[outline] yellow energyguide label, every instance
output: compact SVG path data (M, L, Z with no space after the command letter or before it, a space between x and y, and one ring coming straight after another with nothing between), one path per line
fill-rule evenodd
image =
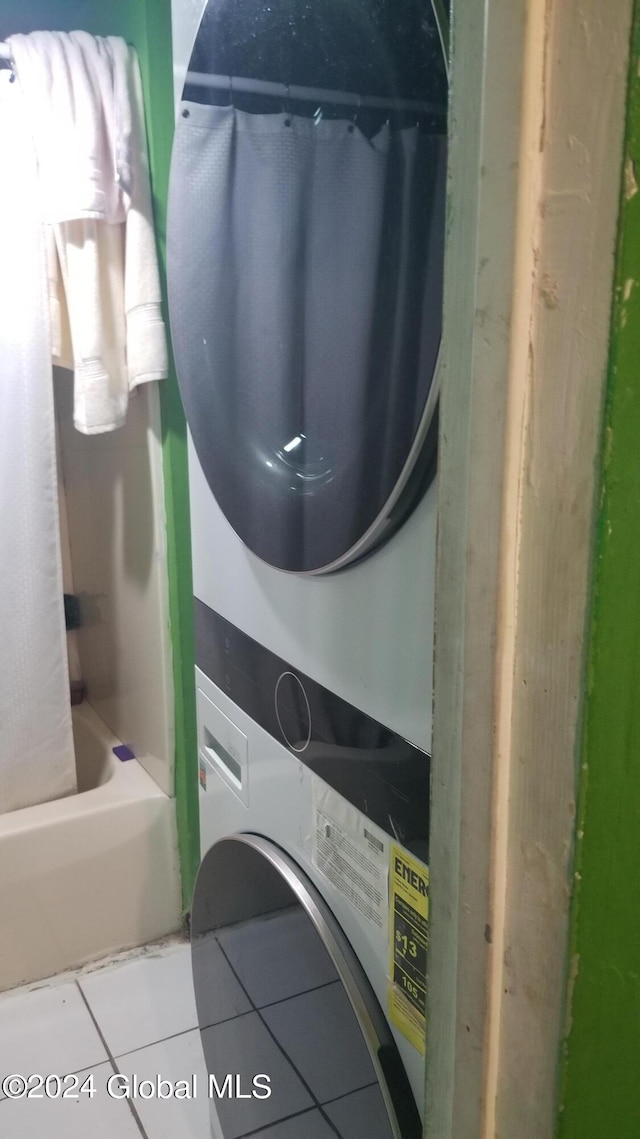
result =
M427 867L398 846L392 845L390 855L389 893L390 903L390 956L388 1012L392 1022L421 1054L425 1054L426 1020L426 958L428 943L429 900L428 896L429 872Z

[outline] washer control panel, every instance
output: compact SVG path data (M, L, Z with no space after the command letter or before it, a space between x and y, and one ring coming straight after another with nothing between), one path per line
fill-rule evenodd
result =
M196 666L232 701L298 759L391 836L426 861L428 851L430 755L278 657L196 598L195 602ZM204 735L200 741L200 755L207 757L209 747L218 771L240 797L249 792L246 765L238 772L235 753L219 710L199 691L199 721L232 757L226 759L219 746L208 744ZM235 745L238 753L246 754L239 745Z

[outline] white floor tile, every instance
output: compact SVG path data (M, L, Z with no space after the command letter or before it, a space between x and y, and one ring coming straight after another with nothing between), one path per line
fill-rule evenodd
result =
M73 982L7 996L0 998L0 1072L4 1075L16 1073L26 1076L33 1073L62 1075L75 1072L106 1060L107 1055L77 986Z
M208 1079L198 1029L184 1034L168 1039L117 1060L118 1067L127 1076L137 1075L141 1079L151 1079L159 1076L170 1081L189 1080L196 1075L196 1098L187 1100L170 1099L135 1099L135 1105L143 1125L150 1139L210 1139L209 1102L207 1096L207 1085Z
M80 978L79 982L112 1054L119 1056L197 1026L197 1016L192 984L189 946L181 946L168 953L157 956L147 956L110 969L89 974Z
M106 1089L107 1080L114 1072L109 1062L92 1067L95 1093L93 1097L82 1091L77 1098L52 1099L34 1098L3 1101L0 1105L0 1134L8 1139L84 1139L89 1135L93 1139L140 1139L140 1131L127 1103L110 1097ZM84 1082L89 1072L79 1073L80 1085Z

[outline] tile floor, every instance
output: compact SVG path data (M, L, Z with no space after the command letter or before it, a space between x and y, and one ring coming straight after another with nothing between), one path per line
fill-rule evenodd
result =
M4 1139L154 1139L211 1139L206 1071L194 999L189 945L178 942L112 958L108 963L0 995L0 1077L37 1073L78 1076L65 1082L69 1098L9 1098L0 1091L0 1136ZM350 1078L344 1082L344 1055L353 1056L347 1033L340 1070L327 1074L316 1058L314 1034L305 1031L307 1010L291 1005L292 975L283 976L278 952L268 955L273 967L265 971L264 989L258 999L245 988L241 978L256 951L247 938L239 945L233 932L220 957L207 954L207 978L211 970L211 1007L206 1034L213 1034L213 1055L221 1057L223 1072L241 1070L270 1071L273 1085L279 1084L278 1069L290 1068L287 1036L295 1037L296 1073L281 1078L286 1105L275 1095L258 1123L238 1127L236 1116L225 1122L225 1134L259 1139L373 1139L382 1133L379 1092L368 1071L356 1071L349 1060ZM115 1073L145 1081L160 1075L168 1081L197 1081L198 1094L192 1099L154 1098L119 1099L108 1093L107 1082ZM336 982L318 974L319 987L304 990L310 981L302 967L293 987L296 1002L331 1001ZM336 1007L338 1038L343 1035L340 1008Z
M157 1073L170 1080L189 1079L195 1073L206 1086L206 1075L197 1022L188 945L180 942L167 946L151 947L139 954L126 954L106 964L0 995L0 1075L77 1074L79 1089L92 1072L94 1095L90 1095L90 1085L71 1098L7 1098L0 1090L0 1136L7 1139L124 1139L210 1139L208 1099L170 1100L117 1099L107 1094L107 1081L114 1071L144 1079ZM64 1085L70 1094L77 1091L71 1080Z

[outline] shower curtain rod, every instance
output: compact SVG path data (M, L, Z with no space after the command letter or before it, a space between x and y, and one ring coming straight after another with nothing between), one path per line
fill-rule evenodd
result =
M244 78L187 71L185 83L195 86L207 87L228 91L231 96L236 92L270 96L286 100L293 100L322 103L331 103L353 107L357 110L361 108L374 108L382 110L410 111L426 113L442 116L446 116L446 107L438 104L408 99L393 99L387 96L376 96L360 95L349 92L299 86L249 78Z
M418 100L404 99L393 99L383 96L360 95L349 92L282 84L276 82L188 71L186 81L192 85L227 90L232 95L234 91L251 94L270 96L286 100L339 104L345 106L352 106L357 110L361 108L373 108L381 110L412 111L441 116L446 116L446 107ZM0 41L0 60L12 61L10 45Z

